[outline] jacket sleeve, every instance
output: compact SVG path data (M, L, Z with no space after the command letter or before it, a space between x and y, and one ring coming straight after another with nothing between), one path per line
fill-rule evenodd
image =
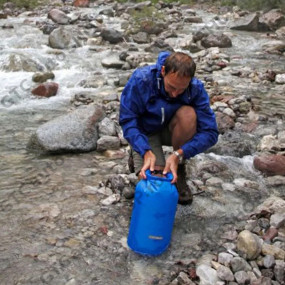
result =
M139 76L139 72L136 70L131 77L125 87L121 95L120 104L120 111L119 122L122 128L123 132L125 138L136 152L137 152L143 157L146 151L151 149L150 145L149 145L147 136L143 134L141 128L139 124L139 117L144 113L145 109L145 103L142 96L144 88Z
M197 120L197 131L193 138L187 142L181 147L183 150L184 158L188 159L206 150L212 146L217 143L218 137L218 130L215 115L213 111L210 107L209 97L202 83L199 82L193 92L193 100L191 103L196 112Z

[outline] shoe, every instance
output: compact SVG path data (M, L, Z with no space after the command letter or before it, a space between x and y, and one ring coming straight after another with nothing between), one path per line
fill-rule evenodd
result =
M177 173L178 177L176 185L179 195L178 203L182 205L188 205L192 203L193 199L193 198L190 187L187 185L186 180L186 173L185 164L179 164L178 167Z
M133 157L132 153L132 149L130 150L129 151L128 165L130 173L134 173L135 171Z

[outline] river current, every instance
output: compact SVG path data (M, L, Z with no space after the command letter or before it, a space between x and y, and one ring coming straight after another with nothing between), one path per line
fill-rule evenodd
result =
M220 247L218 239L221 234L219 228L231 230L233 221L241 222L238 215L245 215L267 195L263 176L252 167L253 156L239 158L209 154L198 155L198 162L220 161L228 165L234 175L233 179L241 177L255 181L260 187L259 192L250 197L234 197L229 193L220 194L220 199L212 202L213 211L216 215L211 219L207 213L207 196L198 196L192 207L178 207L172 244L168 252L160 257L154 259L138 256L127 249L126 240L133 201L123 200L118 204L107 207L100 206L100 197L84 193L85 187L96 185L112 172L112 167L117 164L126 163L126 159L110 161L97 152L76 154L54 155L41 155L28 151L26 146L32 133L41 125L71 109L71 100L75 94L83 93L88 94L110 94L118 92L114 83L118 70L102 68L101 60L115 53L113 47L99 47L95 53L86 44L78 48L55 51L48 46L48 36L43 34L34 23L46 20L46 15L39 17L28 16L24 13L18 17L10 17L0 20L0 25L12 25L13 29L0 28L0 81L0 119L1 123L0 136L0 209L1 213L0 284L135 284L159 284L154 281L172 273L180 262L189 263L192 258L197 258ZM233 47L222 50L232 58L232 65L264 72L269 69L284 73L284 56L273 54L267 54L262 51L262 45L270 41L270 37L263 33L245 32L229 30L227 23L214 20L213 14L198 10L197 15L203 18L203 24L195 24L185 23L181 36L194 32L202 27L227 32L232 39ZM232 94L250 96L261 113L273 118L285 119L285 108L284 85L253 83L250 78L241 78L232 75L227 68L213 73L213 78L220 86L229 88ZM58 94L50 98L37 98L31 94L33 72L11 69L12 56L17 65L19 55L41 66L49 66L55 74L55 81L60 85ZM94 88L83 88L81 82L90 76L100 73L108 84ZM121 19L104 17L104 21L108 27L120 28ZM94 7L91 13L98 14L104 7ZM90 8L82 9L85 13L90 13ZM246 202L242 207L241 201Z

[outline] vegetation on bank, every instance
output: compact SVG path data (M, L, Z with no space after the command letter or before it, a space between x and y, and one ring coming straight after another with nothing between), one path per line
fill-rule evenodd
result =
M210 4L214 5L225 6L238 6L242 9L245 9L251 11L264 10L268 10L276 8L280 9L285 13L285 0L211 0L207 1L203 0L182 0L178 1L170 0L162 0L165 3L176 3L178 2L182 4L188 4L192 5L198 3ZM17 7L22 8L32 9L49 1L43 0L9 0L11 1L4 0L0 0L0 7L3 7L3 4L7 2L13 2ZM118 0L113 2L125 3L129 2L136 3L142 2L146 0ZM150 0L154 4L162 1L161 0ZM93 2L96 0L91 0L89 1Z
M282 10L285 14L285 1L283 0L211 0L207 1L199 0L182 0L178 1L168 0L162 0L162 2L167 3L175 3L179 2L181 4L188 4L192 5L198 3L209 4L215 5L232 7L233 6L238 6L242 9L253 11L264 10L266 11L272 9L278 8ZM115 2L123 3L130 2L137 3L145 1L145 0L118 0ZM159 2L161 2L161 0L151 0L152 3L155 4Z
M220 2L221 6L238 6L242 9L248 10L251 11L256 11L261 10L266 11L272 9L278 8L285 12L285 1L283 0L221 0L217 2Z
M16 7L21 8L31 9L35 8L41 4L42 4L42 1L36 0L9 0L11 1L4 0L0 0L0 7L4 7L3 6L6 2L10 2L14 4L15 4Z

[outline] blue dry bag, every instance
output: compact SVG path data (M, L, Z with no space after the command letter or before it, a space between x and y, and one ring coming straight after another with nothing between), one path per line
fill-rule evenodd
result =
M136 186L134 202L128 237L128 246L134 251L141 254L153 256L161 254L166 250L170 243L172 230L176 212L178 199L178 194L175 185L170 183L174 176L170 172L164 177L153 176L148 169L146 172L147 180L140 180Z

